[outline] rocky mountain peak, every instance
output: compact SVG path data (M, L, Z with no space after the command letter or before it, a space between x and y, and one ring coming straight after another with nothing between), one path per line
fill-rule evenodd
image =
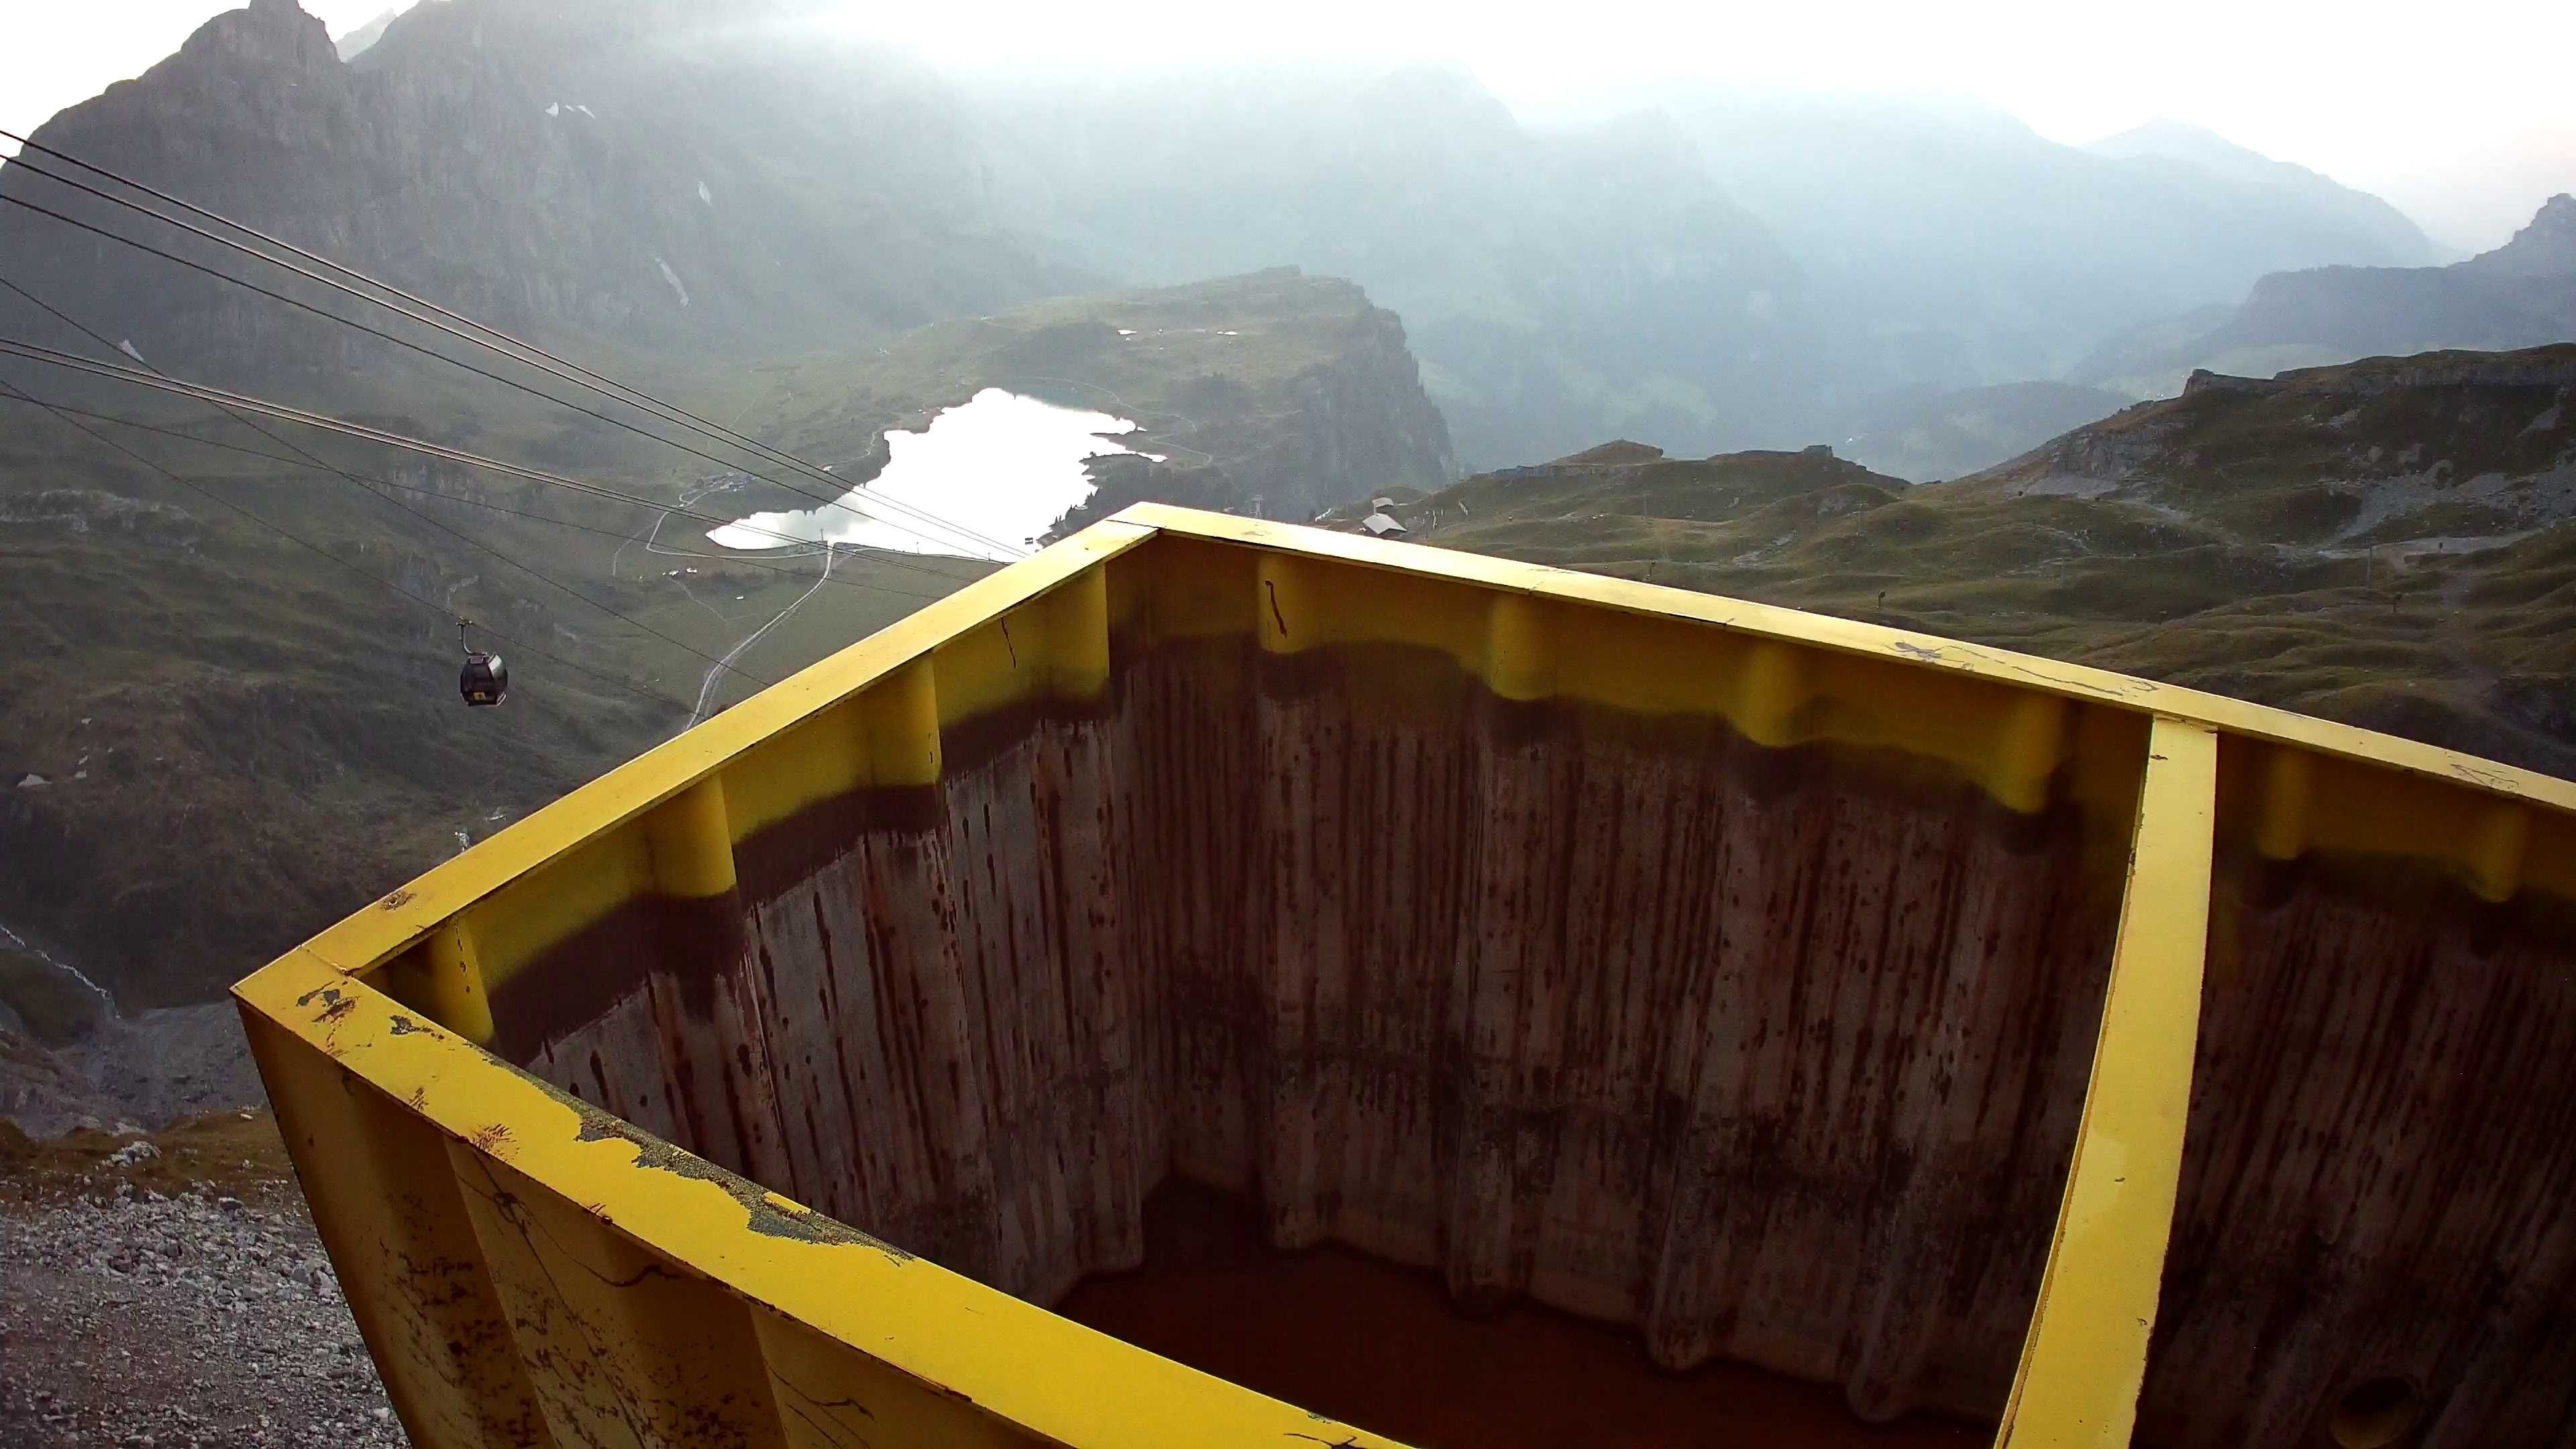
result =
M2533 219L2503 246L2476 258L2469 265L2524 276L2576 275L2576 195L2562 192L2547 199Z
M340 57L323 21L301 9L295 0L252 0L244 8L216 14L197 29L182 46L175 59L184 63L235 62L254 66L287 65L299 69L340 66Z

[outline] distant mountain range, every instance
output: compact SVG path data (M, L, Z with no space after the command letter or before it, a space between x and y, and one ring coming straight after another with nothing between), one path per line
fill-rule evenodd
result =
M2260 155L2202 127L2163 118L2084 146L2083 151L2119 160L2161 165L2176 184L2188 188L2206 188L2211 178L2255 192L2300 196L2319 223L2336 228L2338 242L2345 230L2376 238L2391 263L2449 261L2410 218L2383 199L2344 185L2306 167Z
M1800 440L1828 422L1804 275L1766 228L1712 182L1693 145L1665 120L1644 115L1564 134L1535 135L1463 72L1428 67L1375 73L1306 67L1097 80L1040 92L999 87L981 97L997 201L1023 231L1090 270L1168 280L1284 262L1356 280L1404 319L1431 388L1471 466L1545 454L1612 430L1670 438L1727 434Z
M2576 196L2557 194L2505 246L2447 266L2402 268L2337 266L2275 273L2262 277L2234 310L2209 309L2115 340L2078 367L2078 375L2139 394L2167 394L2193 369L2266 374L2285 368L2332 364L2367 356L2445 349L2512 349L2576 339Z
M337 46L288 0L260 0L208 22L173 58L52 120L38 136L541 340L685 361L826 352L931 321L1117 284L1167 284L1285 264L1354 280L1399 314L1468 467L1549 455L1619 432L1690 451L1849 437L1931 394L2064 375L2106 339L2200 307L2235 304L2266 273L2330 265L2412 266L2439 259L2423 235L2385 203L2195 131L2160 125L2088 149L2056 145L2001 113L1932 103L1641 91L1586 124L1532 127L1454 69L1284 66L960 82L805 23L792 0L443 0L362 26ZM375 350L257 299L15 209L0 212L0 256L149 355L244 381L289 370L316 379L368 364ZM128 222L14 164L0 188L84 220Z
M1872 390L1950 389L2060 376L2106 336L2204 304L2235 301L2265 272L2336 263L2414 265L2439 259L2430 240L2386 203L2190 129L2161 125L2090 149L2058 145L2004 112L1973 104L1875 98L1672 92L1662 105L1698 146L1717 182L1765 222L1807 274L1821 346L1863 415L1875 407Z
M171 58L39 127L37 141L161 187L493 323L568 344L608 345L678 358L771 356L840 347L938 319L1098 286L1099 277L1042 257L1004 231L972 182L980 167L953 95L910 63L861 48L780 44L762 27L776 8L753 0L451 0L404 11L352 62L342 63L322 24L287 0L256 0L208 21ZM0 208L0 252L9 271L158 361L242 381L366 366L386 349L260 298L18 208ZM61 165L32 156L0 169L0 192L240 271L250 264L36 175Z

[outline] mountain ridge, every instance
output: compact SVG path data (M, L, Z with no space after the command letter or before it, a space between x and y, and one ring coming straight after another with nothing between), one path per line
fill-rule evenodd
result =
M2194 168L2102 157L2046 141L2000 113L1891 102L1872 110L1641 89L1580 126L1527 124L1469 73L1430 65L1254 65L1060 76L1046 85L938 75L909 57L806 29L789 0L449 0L407 9L343 66L317 25L282 0L218 16L163 67L51 121L46 139L552 345L763 357L842 348L928 322L1115 286L1171 284L1285 264L1355 279L1398 315L1469 467L1556 454L1612 432L1656 436L1688 451L1851 435L1901 397L2054 376L2113 330L2224 299L2277 266L2410 259L2301 187L2213 181ZM366 358L327 328L20 212L0 213L0 248L47 289L185 369L294 368L315 383ZM89 220L97 205L1 167L0 187ZM1960 250L1969 235L2003 238L1991 266Z
M2461 352L2378 358L2257 380L2210 377L2180 396L2140 402L1968 478L1910 487L1819 450L1570 466L1570 460L1479 475L1391 509L1414 540L1826 612L2099 666L2369 727L2566 777L2576 777L2576 343L2510 353ZM1356 528L1359 510L1340 510L1335 523Z
M2161 392L2193 369L2232 373L2256 362L2275 369L2285 361L2325 365L2376 356L2450 349L2511 350L2576 339L2576 197L2561 192L2547 200L2507 244L2445 266L2410 268L2329 267L2268 274L2258 279L2243 302L2212 327L2176 337L2141 338L2104 348L2077 369L2077 376L2141 391Z
M1031 256L945 181L963 146L938 82L880 54L849 48L819 51L803 62L715 37L681 58L657 42L649 21L672 6L531 6L503 0L451 0L406 11L353 63L342 63L322 24L287 0L260 0L213 17L145 75L59 114L34 133L38 142L151 183L495 324L559 342L595 341L736 355L799 351L1098 284L1096 278ZM159 358L236 377L361 366L366 356L329 325L18 208L0 211L0 248L16 273ZM119 232L165 240L171 233L13 164L0 169L0 190ZM854 156L838 151L839 137L870 132L907 135L908 147ZM174 249L247 274L250 262L180 237ZM864 220L871 240L863 252L838 247L840 228ZM328 295L291 280L279 289L312 301Z

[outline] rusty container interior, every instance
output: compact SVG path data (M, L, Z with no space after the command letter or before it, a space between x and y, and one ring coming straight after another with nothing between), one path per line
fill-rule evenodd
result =
M887 1281L852 1279L835 1326L747 1286L771 1241L944 1270L1054 1314L1007 1318L1014 1353L1053 1354L1082 1323L1370 1433L1427 1443L1970 1443L2009 1438L2046 1313L2094 1314L2143 1285L2126 1392L2140 1445L2563 1443L2575 1404L2576 964L2567 787L2373 735L1937 640L1398 546L1139 509L774 689L466 855L307 948L367 1010L337 1023L244 986L244 1008L291 1134L305 1108L315 1030L347 1032L330 1064L385 1122L422 1120L461 1189L454 1269L488 1299L500 1346L466 1345L397 1269L356 1274L351 1298L419 1443L579 1442L595 1423L720 1424L751 1443L964 1442L953 1432L809 1411L875 1372L972 1401L992 1442L1217 1442L1194 1397L1062 1422L949 1381L895 1339ZM618 1262L750 1301L758 1363L716 1390L637 1386L653 1334L543 1262L548 1213L620 1242ZM2132 938L2179 919L2190 946L2178 1048L2162 1026L2170 1142L2115 1132L2113 975ZM335 1258L383 1257L406 1190L326 1164L321 1127L294 1144ZM2086 1248L2069 1168L2119 1191L2119 1152L2162 1174L2167 1232ZM627 1225L650 1181L562 1165L611 1160L732 1203L743 1242ZM518 1362L519 1417L454 1407L418 1379L494 1353ZM2142 818L2165 795L2197 804L2187 849L2147 856ZM555 1130L592 1158L517 1156ZM2167 734L2204 742L2201 765L2167 761ZM829 1294L829 1257L789 1275ZM467 1088L476 1058L513 1082Z

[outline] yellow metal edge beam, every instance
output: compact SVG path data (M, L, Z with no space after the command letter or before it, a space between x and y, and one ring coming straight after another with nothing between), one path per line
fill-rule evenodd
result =
M602 1133L579 1109L525 1074L498 1068L484 1051L317 958L291 954L234 986L237 1003L419 1116L444 1136L501 1162L663 1258L1048 1442L1087 1449L1149 1444L1184 1449L1316 1443L1351 1449L1403 1449L1400 1445L1150 1353L886 1245L840 1233L831 1220L647 1138Z
M2217 738L2201 723L2159 717L2151 731L2125 893L2088 1088L2055 1233L2012 1389L1994 1443L2001 1449L2116 1449L2131 1442L2180 1179L2201 1004L2214 847Z
M2213 729L2305 748L2576 813L2576 783L2359 727L2341 725L2277 708L2038 656L1740 599L1413 543L1142 502L1121 510L1113 519L1171 534L1239 544L1576 602L1636 614L1700 622L1828 650L1957 672L2108 707L2190 720Z
M1035 555L960 588L565 795L322 931L296 951L327 961L345 971L362 971L393 955L494 891L579 844L642 814L713 774L745 751L994 617L1046 593L1155 536L1152 527L1115 519L1097 523Z

